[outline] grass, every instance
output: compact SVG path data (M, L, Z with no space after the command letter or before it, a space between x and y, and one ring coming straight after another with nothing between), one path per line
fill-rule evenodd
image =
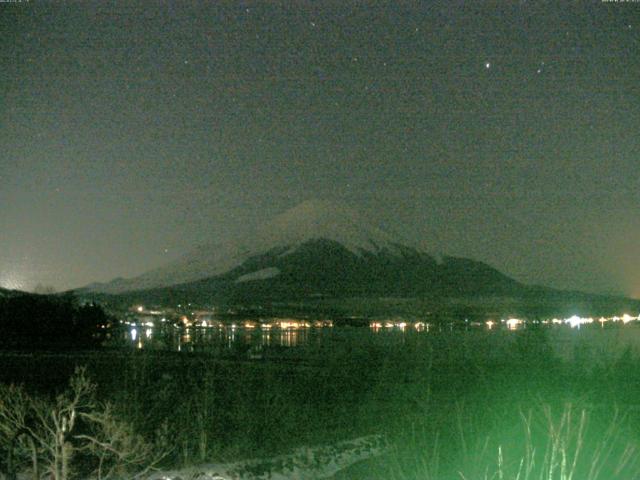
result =
M587 404L566 402L559 405L538 402L525 408L515 407L508 411L502 410L499 415L483 411L485 418L480 422L469 418L469 411L456 410L452 417L439 427L450 426L449 435L442 435L446 430L434 428L433 424L415 423L410 435L396 441L396 447L403 444L406 448L397 448L392 458L393 465L390 478L407 479L433 479L486 480L490 479L531 480L570 480L625 479L638 478L640 467L638 460L638 440L635 428L637 421L629 423L630 417L616 408L604 411Z
M631 351L614 356L577 344L560 359L546 329L517 332L415 335L402 344L383 345L364 339L333 343L331 349L310 347L299 360L255 362L222 360L203 354L112 351L62 355L2 355L4 383L21 380L32 395L54 395L77 365L86 366L89 376L97 385L97 398L112 403L114 415L160 449L169 451L163 465L172 467L284 453L301 445L323 444L372 433L385 433L394 447L392 453L363 473L364 478L490 480L571 480L628 479L640 476L636 455L640 444L640 417L636 398L640 398L640 372L635 368L636 356Z

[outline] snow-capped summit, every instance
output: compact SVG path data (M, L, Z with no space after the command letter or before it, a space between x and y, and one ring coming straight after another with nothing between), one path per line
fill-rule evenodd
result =
M391 235L372 225L355 211L343 205L323 200L308 200L280 214L265 224L260 226L240 241L223 243L211 242L201 245L177 260L136 277L128 279L119 279L103 284L93 284L87 287L88 290L107 293L118 293L131 290L138 290L173 285L202 279L223 274L240 265L248 259L280 248L283 255L294 252L304 243L313 240L329 240L338 243L356 255L366 252L374 253L384 250L393 253L400 253L399 247Z
M395 243L391 235L376 227L369 224L363 217L353 210L345 206L328 201L318 200L310 200L302 203L276 217L270 222L260 229L258 236L264 247L280 245L294 246L313 239L321 239L332 240L339 243L357 255L362 250L374 252L384 248L391 250L395 249Z

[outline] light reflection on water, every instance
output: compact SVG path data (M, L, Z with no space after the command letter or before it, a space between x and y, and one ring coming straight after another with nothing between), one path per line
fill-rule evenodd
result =
M330 334L329 329L290 328L284 329L265 329L247 328L229 325L225 327L215 328L198 327L178 328L170 326L162 326L154 328L147 327L142 333L139 327L133 326L127 328L124 332L122 337L125 343L140 348L181 351L188 351L212 349L216 350L225 349L230 350L240 347L287 347L292 348L306 345L313 339L322 342L322 338Z
M383 346L400 346L423 343L436 336L455 338L499 337L514 340L517 333L527 329L511 330L508 325L501 329L493 324L483 328L471 327L454 328L450 325L431 325L427 324L416 326L388 327L384 324L365 327L293 328L247 328L242 324L223 326L213 328L201 327L180 328L164 324L154 327L127 326L120 338L124 345L139 349L215 353L242 352L251 358L259 358L266 350L279 349L293 350L299 348L311 347L325 351L337 345L357 345L370 342ZM616 357L624 351L640 354L640 324L620 324L604 328L601 324L594 324L578 329L565 325L547 325L538 327L547 332L547 337L555 353L561 358L570 357L576 348Z

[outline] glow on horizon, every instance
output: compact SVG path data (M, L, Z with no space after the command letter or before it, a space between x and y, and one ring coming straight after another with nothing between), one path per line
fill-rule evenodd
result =
M0 278L0 288L12 290L26 290L26 284L21 280L15 276L10 274Z

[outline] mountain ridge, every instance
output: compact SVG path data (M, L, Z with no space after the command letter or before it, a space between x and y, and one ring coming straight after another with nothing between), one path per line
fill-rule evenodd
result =
M338 242L357 255L364 251L374 252L385 248L400 251L399 243L390 234L368 223L361 215L349 208L329 201L308 200L278 215L270 221L258 227L244 238L234 242L209 242L198 246L177 260L129 279L119 277L107 283L91 283L80 290L107 293L121 293L126 291L148 289L180 284L222 274L240 265L251 257L264 253L278 247L287 246L292 250L310 240L322 238Z
M122 304L145 303L172 305L191 302L207 305L290 305L294 302L307 305L337 301L345 306L342 311L348 312L351 307L348 299L359 299L366 304L372 305L386 298L410 298L431 303L452 302L451 309L456 310L457 299L474 302L481 298L488 302L484 308L490 313L497 302L502 302L506 311L512 312L518 302L520 311L550 314L554 312L603 311L614 305L640 305L628 299L557 290L553 288L523 284L485 263L467 258L452 256L435 256L415 246L403 244L381 229L372 226L351 210L325 202L306 202L278 216L249 237L235 243L217 244L213 242L200 246L179 260L132 279L120 279L105 288L79 290L80 295L96 298L100 296Z

